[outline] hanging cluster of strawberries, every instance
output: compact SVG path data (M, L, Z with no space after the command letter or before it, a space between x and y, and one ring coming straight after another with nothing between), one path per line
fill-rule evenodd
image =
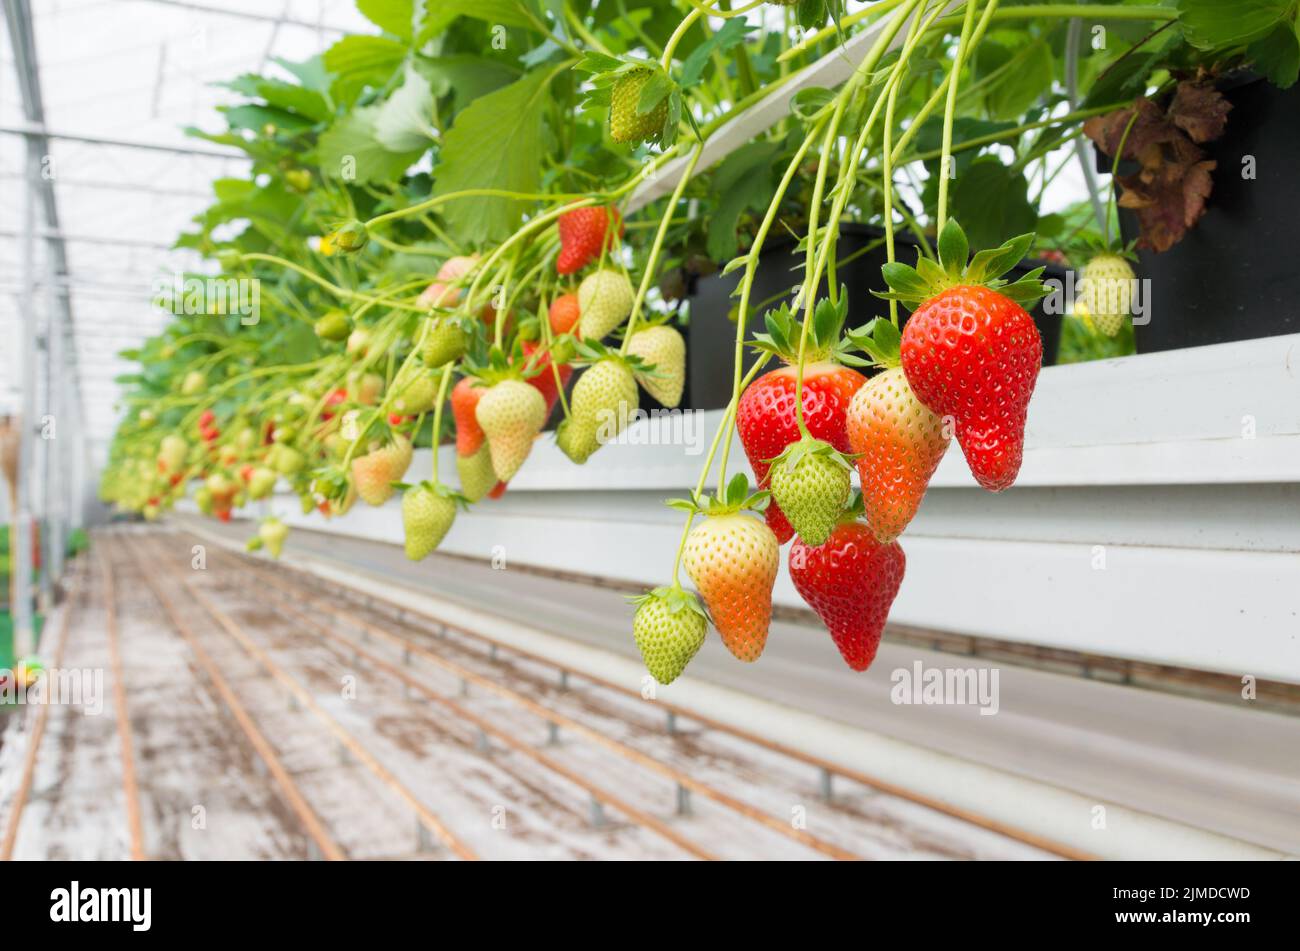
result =
M851 669L864 671L875 657L889 611L903 581L906 560L898 539L912 519L954 435L978 484L993 493L1011 487L1021 467L1027 409L1042 361L1042 339L1024 305L1043 295L1036 271L1011 284L1000 279L1026 254L1033 237L1024 236L970 258L964 233L952 220L940 235L938 262L922 257L915 268L892 262L883 269L890 290L879 295L914 308L901 333L891 320L881 317L842 338L848 298L818 302L799 344L788 306L767 314L767 330L753 345L787 364L749 382L735 407L735 426L761 489L751 495L745 475L738 475L715 497L696 496L673 504L704 519L689 531L680 558L704 605L676 582L637 598L634 635L648 669L661 683L672 683L702 646L710 619L728 650L742 661L757 661L767 642L780 547L793 538L788 566L795 589L823 621ZM861 494L853 493L851 471L857 467ZM875 368L870 379L849 364Z

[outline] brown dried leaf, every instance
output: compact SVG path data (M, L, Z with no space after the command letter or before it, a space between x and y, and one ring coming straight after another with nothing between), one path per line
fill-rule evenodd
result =
M1119 181L1123 189L1117 205L1135 211L1140 227L1139 247L1161 252L1166 251L1185 236L1203 214L1213 183L1210 173L1216 166L1215 161L1200 161L1187 165L1164 162L1131 176L1120 177Z
M1224 132L1228 114L1232 107L1225 97L1211 84L1203 82L1183 81L1178 85L1168 111L1169 118L1178 127L1184 131L1197 143L1204 143L1218 139Z
M1124 140L1123 158L1137 160L1141 168L1136 174L1117 178L1122 191L1117 205L1135 211L1141 229L1137 247L1163 252L1182 239L1203 214L1213 185L1211 174L1217 163L1205 160L1205 154L1192 140L1207 141L1221 136L1230 106L1212 86L1188 81L1181 83L1167 112L1146 98L1137 99L1132 107L1091 119L1084 124L1084 131L1104 153L1113 157Z

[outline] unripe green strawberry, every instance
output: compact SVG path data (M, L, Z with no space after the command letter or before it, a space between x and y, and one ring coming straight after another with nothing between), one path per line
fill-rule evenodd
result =
M773 499L778 503L798 535L809 545L816 547L824 543L840 518L852 488L850 467L845 457L824 441L803 437L773 461L769 476Z
M683 565L698 590L725 645L740 661L751 662L757 660L765 646L771 619L772 604L771 597L779 566L779 544L775 535L763 520L745 512L733 512L728 514L710 515L690 532L683 555Z
M495 487L499 481L493 469L489 447L484 443L474 452L468 455L456 455L456 465L460 480L460 491L470 503L479 501Z
M449 495L442 493L427 483L422 483L405 490L401 503L406 555L412 561L421 560L437 548L452 526L456 513L456 500Z
M648 67L631 71L619 77L614 83L611 93L610 125L611 137L618 143L637 143L659 139L667 119L669 102L667 95L647 113L638 113L642 91L655 75L655 70Z
M205 486L202 486L194 492L194 499L196 506L202 515L211 515L213 510L213 499L211 491Z
M658 588L633 600L638 606L633 621L634 638L646 667L658 682L667 686L679 676L704 643L707 631L707 618L696 597L678 586Z
M1095 326L1108 337L1115 337L1122 328L1125 318L1131 314L1132 296L1132 285L1135 275L1130 263L1121 255L1104 252L1093 257L1084 267L1079 288L1079 293L1085 304L1087 312Z
M287 525L277 518L272 517L261 522L258 531L258 536L272 556L278 558L280 555L289 530Z
M521 467L530 452L535 439L545 423L548 413L545 399L536 388L520 379L506 379L493 385L481 397L475 410L476 420L483 431L489 448L493 469L500 481L509 481Z
M427 368L437 368L463 357L468 343L468 335L461 324L452 316L440 316L429 319L429 326L421 348L421 359Z
M161 442L157 458L160 471L167 473L179 472L183 468L189 449L189 445L183 437L173 433L166 436Z
M248 493L250 498L256 500L265 498L271 494L277 481L277 473L270 468L259 466L253 470L248 483Z
M627 354L641 358L651 369L639 369L635 374L636 379L647 392L662 405L669 408L676 407L680 401L686 377L686 344L681 334L675 328L665 325L656 325L635 332L628 344Z
M351 327L347 315L337 309L329 312L317 320L314 326L315 332L320 339L335 342L346 339L351 331Z
M290 446L277 443L272 449L268 457L270 464L280 475L291 476L301 471L306 464L306 460L302 453Z
M580 313L579 328L581 338L590 342L598 342L616 328L629 316L634 300L634 290L628 278L619 271L604 269L591 273L581 282L578 292Z
M187 396L191 396L196 395L202 392L206 386L206 379L203 373L196 371L190 371L183 379L181 387L181 394Z
M394 398L392 405L397 412L412 416L427 412L433 407L437 394L437 385L432 374L426 370L417 368L402 378L398 384L398 391Z
M570 400L570 415L557 434L558 446L575 462L582 464L603 444L619 435L639 406L639 396L633 373L625 362L616 358L606 358L587 368L574 386Z
M353 481L359 496L368 504L375 506L383 505L396 492L393 483L400 481L411 463L413 453L411 442L398 433L391 443L377 448L363 456L354 459L352 463Z

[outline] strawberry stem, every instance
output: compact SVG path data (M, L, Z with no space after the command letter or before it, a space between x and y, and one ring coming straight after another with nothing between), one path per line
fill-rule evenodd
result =
M959 73L963 63L966 49L974 23L975 0L968 0L950 74L944 118L941 156L939 171L940 176L937 209L937 232L942 234L947 218L948 186L951 170L952 135L959 82ZM999 0L990 0L990 12L996 8Z
M666 235L676 208L702 154L704 146L702 141L694 151L667 204L645 264L619 353L625 355L632 338L636 323L640 315L650 284L654 277L656 268Z
M435 485L439 484L439 465L441 430L442 416L448 388L454 363L450 362L444 366L435 403L433 425L431 441L432 453L432 465L431 480ZM418 435L420 423L418 423L415 432Z

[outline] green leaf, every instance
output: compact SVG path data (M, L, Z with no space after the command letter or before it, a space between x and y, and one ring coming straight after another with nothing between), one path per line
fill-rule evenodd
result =
M1293 86L1300 75L1300 40L1295 29L1289 24L1282 24L1273 29L1267 36L1251 44L1247 52L1254 66L1273 84L1284 89Z
M294 76L304 88L327 97L329 92L332 77L324 65L323 55L316 55L300 62L295 62L279 57L273 57L272 60Z
M322 135L317 147L317 155L322 174L337 180L349 180L354 176L358 182L390 182L400 177L421 155L425 148L403 152L394 152L384 147L378 140L375 124L381 107L365 107L343 117Z
M961 221L971 244L976 247L993 247L1001 244L1004 235L1034 231L1038 214L1027 198L1028 186L1023 174L1003 165L995 157L983 156L955 179L951 194L952 216Z
M673 90L673 81L661 71L655 70L653 74L641 89L637 104L637 115L646 115L654 111L658 106Z
M939 238L938 245L939 260L946 272L955 279L961 275L967 263L969 252L969 245L965 234L955 218L949 218Z
M542 153L542 120L554 71L535 71L510 85L475 100L459 116L444 137L436 177L435 195L445 195L464 190L489 188L536 193L540 183L539 157ZM454 200L443 205L443 214L454 232L468 244L507 238L517 227L526 205L519 200L494 197L473 197Z
M408 48L398 41L379 36L351 35L340 40L324 53L323 64L336 77L331 87L337 99L347 103L352 103L366 86L378 88L384 86L407 56Z
M253 104L234 106L219 106L218 111L222 113L232 129L246 129L259 132L268 125L291 132L300 132L311 127L315 123L298 114L281 109Z
M813 119L820 112L832 104L835 99L835 93L831 90L820 87L808 87L801 90L792 97L790 105L792 113L802 120L808 121Z
M458 54L434 58L418 56L413 59L414 68L429 82L434 96L440 98L453 93L457 109L462 109L475 99L502 87L518 79L521 74L519 70L508 64L491 59L467 54Z
M584 56L573 68L577 71L598 74L616 71L624 65L623 61L608 55L592 51L587 51Z
M986 41L979 46L978 59L982 72L987 74L998 68L998 75L984 91L984 98L990 117L997 119L1010 119L1019 117L1051 87L1054 76L1053 57L1045 40L1035 40L1013 54L1003 46Z
M1135 52L1130 55L1123 56L1104 71L1092 85L1080 108L1089 108L1130 101L1144 92L1153 67L1162 55L1158 52L1143 53Z
M713 213L708 219L707 250L711 258L719 262L728 260L736 254L738 247L736 231L740 216L748 209L765 205L770 195L770 163L780 149L779 142L757 141L742 146L720 163L713 175L712 189L718 197Z
M683 62L680 83L683 88L690 88L699 82L714 50L723 53L744 42L749 32L756 28L746 22L745 18L732 18L725 21L723 27L697 46Z
M379 108L375 116L375 135L382 146L392 152L401 152L425 149L437 136L432 126L433 110L433 96L429 82L408 62L405 68L403 83Z
M540 16L534 4L527 0L434 0L427 4L426 21L420 32L420 38L424 39L440 32L459 16L463 16L483 21L493 25L527 28L537 31Z
M356 5L359 12L369 20L386 32L410 42L413 34L412 25L414 6L414 0L357 0Z
M261 98L270 106L293 112L315 121L328 121L333 115L333 111L324 96L313 90L281 80L269 79L253 74L245 74L228 83L218 84L253 98Z
M1246 43L1265 36L1293 9L1293 0L1197 0L1178 0L1177 4L1184 36L1191 45L1204 50L1212 50Z

